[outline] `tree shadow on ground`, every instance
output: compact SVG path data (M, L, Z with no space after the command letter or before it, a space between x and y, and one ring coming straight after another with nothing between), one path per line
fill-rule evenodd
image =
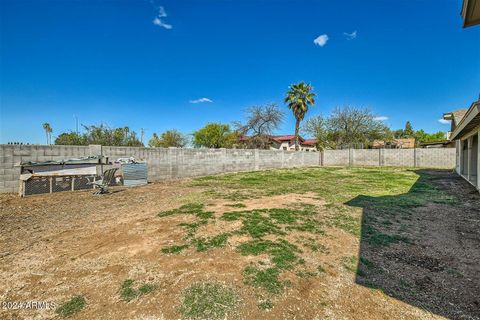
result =
M360 250L355 283L374 289L380 290L389 296L439 315L455 319L480 319L480 197L477 191L465 181L450 171L434 170L415 170L419 178L407 193L397 195L376 197L361 195L347 202L347 205L363 208Z

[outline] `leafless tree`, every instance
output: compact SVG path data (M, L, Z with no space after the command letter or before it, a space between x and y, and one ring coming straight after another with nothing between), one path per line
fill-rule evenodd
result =
M249 148L259 148L266 149L269 145L270 137L273 133L283 123L284 113L279 109L277 105L272 103L262 106L252 106L246 110L246 121L243 125L240 121L234 124L237 132L247 139L243 139L245 146Z

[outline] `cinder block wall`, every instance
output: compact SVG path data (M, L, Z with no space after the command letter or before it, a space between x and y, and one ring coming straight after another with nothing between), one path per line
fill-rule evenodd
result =
M252 171L268 169L313 166L395 166L416 167L455 168L455 149L418 149L346 150L326 150L322 153L318 152L294 152L279 150L210 149L190 149L98 146L99 145L82 146L4 145L0 145L0 193L17 192L19 187L20 163L28 161L42 161L59 160L104 154L111 161L121 157L133 157L148 161L148 181L156 181L173 178L210 175L226 172Z

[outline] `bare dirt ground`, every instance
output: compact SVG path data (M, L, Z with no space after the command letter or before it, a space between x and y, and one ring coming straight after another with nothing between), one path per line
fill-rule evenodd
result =
M272 298L275 306L269 310L258 309L258 298L252 287L245 284L242 274L246 266L265 257L242 255L234 248L247 239L238 234L229 238L226 246L199 252L190 248L177 254L164 254L161 249L183 242L185 232L178 223L192 223L192 216L179 214L159 219L158 212L177 208L182 204L200 200L218 217L225 212L266 208L284 208L298 202L316 206L320 216L330 214L325 202L315 193L291 193L244 200L242 208L231 207L234 201L207 198L202 187L192 187L190 180L157 183L142 187L123 189L106 196L94 196L89 192L62 193L21 198L11 195L0 195L0 301L49 301L58 304L78 294L85 297L88 305L72 319L181 319L178 309L181 291L195 282L213 280L233 286L242 300L237 309L229 318L252 319L439 319L443 316L461 319L480 319L480 277L479 196L464 182L450 174L443 174L438 183L445 188L453 186L452 193L471 210L465 210L465 206L430 205L412 209L413 218L421 222L412 234L416 245L400 243L378 250L364 243L362 238L330 225L325 227L321 243L326 250L316 251L305 250L302 256L307 263L314 262L324 266L325 273L314 277L299 277L292 271L282 272L282 278L291 282L282 294ZM361 255L376 263L386 273L404 274L407 290L410 282L421 281L413 287L426 287L423 292L398 292L385 275L372 274L370 283L361 280L356 272L344 267L346 257ZM121 284L127 279L156 284L153 292L128 302L121 299L119 292ZM54 310L14 310L0 309L0 319L59 319ZM216 220L198 228L198 234L206 236L237 229L240 222ZM438 309L422 305L427 299L423 295L437 292ZM452 277L435 278L435 266L441 266L441 271L452 270ZM357 208L358 219L362 216L369 209ZM458 308L444 305L449 298Z

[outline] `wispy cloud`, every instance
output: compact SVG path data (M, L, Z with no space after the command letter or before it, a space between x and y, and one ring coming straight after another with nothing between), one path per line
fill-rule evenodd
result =
M377 116L373 118L375 119L373 120L378 121L385 121L389 119L387 116Z
M172 29L174 27L172 25L165 22L163 18L167 17L167 14L164 8L165 7L160 6L158 9L157 15L155 17L152 22L154 25L170 30L168 29Z
M346 39L348 40L352 40L356 38L357 38L357 30L354 31L350 33L345 32L343 33Z
M450 124L450 120L440 119L437 121L442 124Z
M189 102L193 104L204 103L213 103L213 101L211 99L207 98L203 97L205 98L194 99L196 100L190 100Z
M329 39L328 35L324 34L323 34L314 39L314 44L319 46L321 47L325 46L327 42Z

